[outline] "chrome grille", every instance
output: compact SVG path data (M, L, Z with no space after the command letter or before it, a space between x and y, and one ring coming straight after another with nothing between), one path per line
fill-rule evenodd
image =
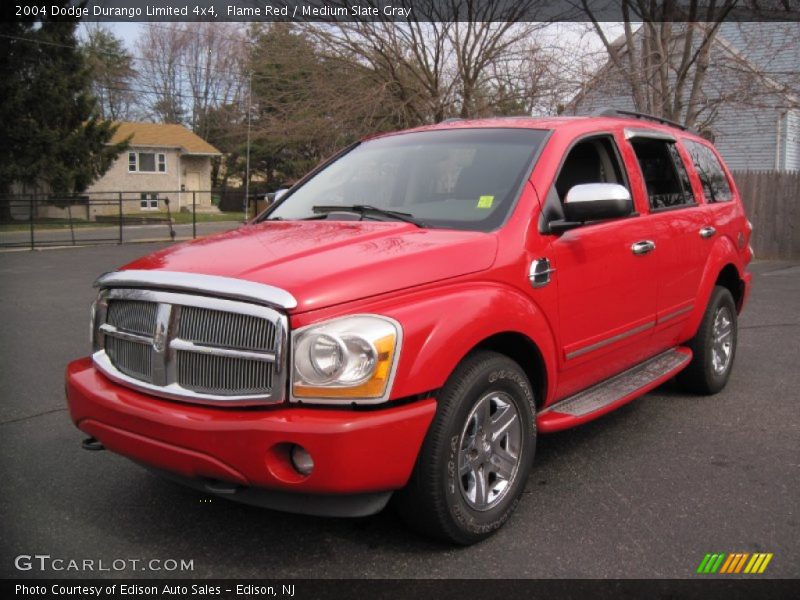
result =
M271 391L273 364L262 361L253 360L194 353L196 352L177 351L178 369L178 383L183 387L202 393L227 394L234 390L240 394L263 394Z
M152 345L143 340L137 341L110 336L106 337L106 352L114 365L122 372L132 377L148 382L152 382ZM145 336L152 336L156 326L156 316L158 305L152 302L121 300L109 301L106 322L122 333L130 333Z
M152 381L152 366L151 353L152 347L148 345L140 343L107 336L106 339L106 351L112 363L122 372L132 377L148 382Z
M95 337L97 348L93 358L98 368L117 381L158 395L181 400L214 403L256 404L283 401L286 373L281 361L285 355L287 318L271 308L233 300L161 291L133 289L111 289L102 291L95 306Z
M252 316L193 307L183 307L181 311L179 337L184 340L197 343L237 349L260 351L270 351L274 348L275 340L275 324L264 319Z
M152 335L155 330L156 320L157 304L152 302L124 300L115 300L108 303L107 322L121 330L144 335Z

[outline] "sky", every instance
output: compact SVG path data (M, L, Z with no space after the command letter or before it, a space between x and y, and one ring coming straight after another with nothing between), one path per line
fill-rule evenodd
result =
M124 41L129 50L134 50L136 38L137 38L144 23L128 22L107 22L102 25L107 27L118 37ZM578 30L582 28L585 24L577 23L562 23L558 25L562 32L566 31L567 38L571 37L576 37ZM622 33L622 23L603 23L602 25L609 38L613 38ZM600 49L600 40L595 38L588 43L597 49ZM84 22L82 24L83 28L92 25Z

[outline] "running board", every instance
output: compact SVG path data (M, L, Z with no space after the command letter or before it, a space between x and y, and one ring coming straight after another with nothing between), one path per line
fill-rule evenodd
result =
M672 377L684 368L692 358L691 349L684 347L677 347L649 359L613 377L564 399L540 412L537 416L537 427L540 433L554 432L576 426L598 417L644 394Z

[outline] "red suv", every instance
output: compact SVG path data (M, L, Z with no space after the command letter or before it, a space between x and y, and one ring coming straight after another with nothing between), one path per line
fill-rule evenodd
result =
M708 395L723 389L730 375L737 343L737 317L749 293L750 226L731 175L710 143L686 130L642 115L607 113L601 116L545 119L521 118L457 121L371 138L346 149L302 179L270 209L238 230L167 248L99 278L92 313L93 354L67 366L67 390L71 419L87 435L86 448L107 448L205 492L281 510L314 514L359 516L381 511L392 495L407 520L426 534L468 545L498 530L514 510L533 464L536 436L582 424L620 406L675 376L690 390Z

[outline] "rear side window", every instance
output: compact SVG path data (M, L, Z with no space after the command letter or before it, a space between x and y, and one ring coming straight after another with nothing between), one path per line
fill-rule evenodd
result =
M631 140L646 186L650 206L652 210L675 208L691 205L695 202L686 170L673 141L644 138L636 138Z
M712 150L703 144L689 140L683 140L684 145L692 159L694 167L702 184L704 194L708 202L723 202L732 200L732 193L727 179L718 158Z

